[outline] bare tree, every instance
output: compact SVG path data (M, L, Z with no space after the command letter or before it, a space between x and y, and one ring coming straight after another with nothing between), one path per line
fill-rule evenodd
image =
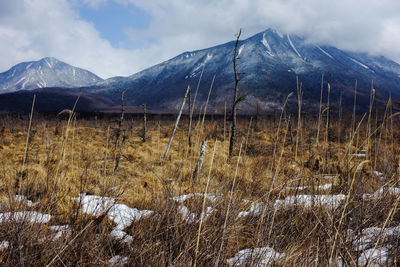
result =
M236 113L237 105L240 101L240 99L238 96L239 72L238 74L237 68L238 50L239 39L241 35L241 28L238 34L236 41L234 50L233 65L235 83L233 101L231 114L232 116L231 133L229 146L228 163L232 163L231 162L233 151L236 135Z
M121 139L119 151L115 158L115 164L113 172L113 174L115 174L119 166L120 160L122 156L123 149L126 138L126 129L122 129L123 127L124 115L125 111L124 96L124 94L130 89L128 88L121 92L121 114L117 131L116 139L115 144L115 148L117 148L120 139ZM122 140L120 137L122 132Z
M184 96L184 98L182 102L178 116L175 123L174 128L171 135L170 139L163 157L165 159L168 157L169 151L171 147L174 137L175 134L179 123L180 119L188 94L190 90L190 85L188 85L186 92Z
M207 145L207 139L204 139L204 141L202 143L200 151L200 155L193 174L193 179L196 180L202 168L205 156L206 149Z
M130 89L128 88L121 92L121 113L120 118L118 122L118 128L116 132L116 138L114 146L116 149L117 147L121 136L124 119L125 108L124 103L124 97L125 93Z
M189 109L188 107L189 113L189 117L188 132L188 136L189 148L193 147L192 146L192 126L193 116L196 104L196 100L197 98L198 92L202 78L204 72L205 66L205 64L204 64L198 81L195 93L193 100L193 104L191 101L191 90L189 90Z

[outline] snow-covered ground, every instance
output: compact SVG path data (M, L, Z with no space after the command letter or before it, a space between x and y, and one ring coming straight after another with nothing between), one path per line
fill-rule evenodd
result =
M382 187L374 193L373 194L365 193L363 194L363 198L364 200L371 199L376 199L386 195L396 195L400 194L400 188L392 187Z
M286 254L276 252L273 248L267 247L263 247L261 248L257 248L253 249L253 248L244 249L239 251L231 258L227 259L228 266L249 266L252 264L251 266L270 266L277 263L281 262L284 258Z
M340 203L347 197L341 193L337 195L303 195L289 196L282 200L276 200L274 204L275 208L285 208L296 205L304 206L305 208L309 208L315 206L325 206L332 209L337 208Z
M389 240L397 240L400 236L400 227L398 226L396 227L391 227L384 229L378 227L374 227L366 228L362 230L361 234L357 235L350 230L348 239L352 241L353 248L361 254L358 259L358 263L360 266L364 266L368 264L374 266L385 266L389 263L387 261L390 252L393 248Z
M400 237L400 226L384 228L376 227L365 228L359 234L349 229L347 241L351 243L351 250L358 252L358 259L355 259L360 266L369 264L379 266L384 266L388 264L394 249L391 244ZM154 213L150 210L140 210L116 202L116 198L83 194L73 199L81 204L82 212L94 216L106 215L116 225L109 235L123 243L129 243L133 242L133 237L127 234L124 230L134 222ZM183 221L189 224L198 221L202 218L205 220L210 216L215 213L217 202L222 197L209 194L197 193L192 193L170 198L179 204L177 211L181 214ZM322 206L331 210L337 208L343 203L347 196L343 194L320 194L312 195L298 194L275 200L269 204L277 210L295 206L300 206L306 208L312 208L316 206ZM275 264L283 264L285 259L285 253L281 253L268 246L259 248L249 248L238 251L233 257L228 259L227 263L231 266L243 266L252 262L252 266L267 266ZM6 212L0 213L0 223L13 222L23 222L45 224L49 223L52 217L48 214L44 214L36 211L20 211L16 212ZM243 200L249 210L238 212L237 219L261 214L265 206L262 202ZM202 202L204 198L210 202L206 208L205 212L198 213L192 212L183 204L187 199L198 197ZM362 197L366 200L377 199L388 194L393 195L400 195L400 188L385 186L370 194L364 193ZM53 225L48 228L55 232L49 238L56 240L62 237L71 235L71 229L69 225ZM118 255L109 260L109 266L123 266L127 264L129 258ZM302 190L306 189L327 190L332 188L333 183L313 187L309 186L286 188L292 190ZM22 195L15 195L14 201L24 203L28 206L34 206L34 203ZM0 244L0 250L7 249L10 245L9 241L3 240ZM337 265L342 266L344 260L337 259ZM328 178L336 178L336 175Z
M90 215L97 216L106 213L108 218L116 224L115 227L109 235L126 243L132 242L133 238L125 233L123 229L131 225L133 221L135 221L150 215L154 212L150 210L139 210L135 208L131 208L124 204L116 204L116 199L115 198L92 195L81 194L80 197L75 198L75 200L81 203L83 212Z
M179 196L175 196L171 198L173 200L177 202L183 202L187 200L188 199L195 197L199 197L203 198L206 197L206 199L212 202L213 202L217 201L219 197L214 195L201 193L189 193L191 194L187 194Z
M109 263L110 267L120 267L125 266L128 262L128 257L123 257L119 255L117 255L113 257L109 260Z
M252 203L249 210L248 211L244 211L240 212L239 213L237 217L238 218L247 217L245 216L260 214L262 211L263 205L261 203L255 202L253 203Z
M177 208L178 212L182 215L183 220L190 224L194 222L198 219L206 219L216 211L213 207L206 207L206 208L205 212L201 212L201 214L192 213L185 205L179 205L178 210ZM209 194L197 193L189 193L191 194L187 194L179 196L172 197L171 199L179 203L181 203L189 199L194 197L198 197L202 199L206 198L208 200L214 203L219 199L219 198L220 197Z
M26 205L31 207L32 205L33 207L33 202L26 197L27 196L21 195L16 195L14 199L15 201L25 203Z
M333 184L323 184L325 185L313 186L315 187L311 186L307 186L293 187L286 187L286 189L293 190L298 190L313 189L318 191L319 190L327 190L332 188L333 186Z
M32 223L47 223L51 220L51 215L41 213L34 211L20 211L18 212L10 212L0 213L0 223L9 222L19 222L26 221Z
M72 231L69 225L53 225L55 226L50 226L48 227L52 230L56 232L55 233L52 238L54 240L56 240L64 236L67 237L71 236Z

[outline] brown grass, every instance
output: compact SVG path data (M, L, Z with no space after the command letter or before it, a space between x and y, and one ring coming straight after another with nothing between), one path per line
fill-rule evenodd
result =
M162 159L174 121L166 119L147 118L146 143L142 139L142 120L126 118L127 136L118 170L113 174L115 159L119 149L114 148L116 122L109 119L99 120L73 119L68 123L67 118L57 117L49 119L34 113L26 150L27 117L17 118L6 115L1 117L3 127L0 132L0 208L2 212L30 210L52 215L50 223L36 224L20 221L3 221L0 225L0 241L7 241L9 245L0 249L0 260L3 265L14 266L76 266L109 265L109 259L116 255L126 256L129 266L190 266L196 260L199 266L215 265L223 237L223 246L218 265L227 265L226 260L242 249L268 246L285 254L285 259L276 265L325 266L339 257L348 265L357 264L358 253L351 244L348 237L349 229L356 234L369 227L393 227L400 223L397 207L397 196L387 195L377 198L363 199L362 193L373 193L382 187L397 187L399 182L398 165L400 127L397 119L378 113L377 125L370 124L375 118L362 121L357 130L353 131L350 117L343 116L342 122L335 121L335 113L330 111L331 129L340 123L343 133L334 130L325 140L315 140L322 123L313 117L301 115L301 124L292 119L298 115L284 112L282 118L269 119L261 118L250 124L250 118L238 119L237 143L231 165L227 163L229 139L225 137L223 119L206 118L204 126L193 121L193 147L188 147L186 122L181 122L167 159ZM119 202L135 208L154 210L153 214L132 223L125 231L133 237L133 242L126 244L108 235L115 225L105 214L95 217L83 213L75 199L81 193L114 197ZM273 204L275 200L302 194L343 194L349 197L333 209L316 205L310 208L295 205L277 209ZM206 190L209 194L219 196L215 202L198 195L179 204L170 197L191 193L200 193ZM192 178L199 157L201 141L208 137L208 143L203 167L197 178ZM198 215L193 223L186 223L179 210L181 204ZM400 260L396 249L399 243L399 238L390 241L393 245L386 263L394 264ZM69 225L71 230L55 240L50 225ZM262 211L238 218L238 212L249 210L252 203L260 203ZM33 207L13 199L19 192L33 202ZM365 158L352 155L368 148L370 161L359 165ZM238 166L234 189L230 195L241 142L243 151ZM212 206L214 212L202 220L199 213ZM322 190L313 188L333 181L333 187ZM291 139L298 131L292 125L301 125L301 136ZM212 166L212 150L216 139L218 143ZM323 176L330 174L336 177L331 180ZM324 156L328 150L333 152L329 154L329 160ZM375 174L375 170L383 172L382 177ZM387 242L383 236L380 243ZM255 257L249 263L256 263Z

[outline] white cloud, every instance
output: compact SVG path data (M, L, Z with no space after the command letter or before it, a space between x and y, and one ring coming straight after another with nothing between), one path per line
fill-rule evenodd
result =
M285 32L303 35L313 41L334 45L340 48L368 52L377 54L381 53L400 62L400 1L396 0L337 0L333 1L321 0L251 0L247 1L237 0L221 0L217 1L207 0L170 0L167 5L164 1L152 0L125 0L133 3L146 10L156 18L147 34L160 37L165 47L176 46L189 49L196 49L233 39L233 35L240 28L244 28L245 37L270 27L278 29ZM175 39L187 42L174 44Z
M232 40L240 27L244 29L244 38L270 27L286 32L303 35L313 41L329 44L345 49L381 54L400 62L400 1L396 0L328 0L248 0L171 0L167 1L155 0L84 0L84 4L94 8L104 5L108 1L116 1L129 7L128 3L135 5L150 14L152 20L148 30L129 29L125 31L132 39L141 44L138 49L119 49L114 47L106 40L102 39L97 29L89 22L82 20L74 6L77 0L2 0L0 6L0 71L4 71L13 65L24 60L36 60L45 56L53 56L73 65L88 69L105 78L116 75L130 75L144 68L158 63L185 51L204 48Z
M98 32L91 23L81 20L69 2L62 0L27 0L23 1L6 1L0 3L0 58L0 69L3 71L22 61L37 60L46 56L53 56L70 64L90 70L103 77L108 77L118 75L128 75L138 70L128 62L135 62L139 52L113 48L108 41L101 38Z
M105 5L107 2L107 0L80 0L85 5L87 5L91 7L92 8L97 8L101 6L101 5ZM74 0L74 1L79 2L79 0Z

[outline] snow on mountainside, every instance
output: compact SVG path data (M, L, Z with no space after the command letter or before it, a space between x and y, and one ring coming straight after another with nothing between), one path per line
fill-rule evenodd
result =
M390 90L394 96L400 97L400 65L383 57L371 56L366 54L343 51L335 47L310 43L298 36L280 33L272 28L244 40L240 40L239 49L238 71L245 73L241 75L240 88L241 92L250 95L263 104L273 101L280 102L285 96L296 88L296 75L302 83L304 90L304 100L312 102L319 97L320 80L321 74L325 73L325 81L330 83L334 89L332 93L335 98L342 92L345 98L354 96L352 92L355 80L358 80L360 93L368 93L372 79L378 93L382 93L382 97L387 96ZM153 107L174 108L179 102L184 90L188 84L195 88L204 66L204 72L199 92L200 101L205 99L207 95L212 76L216 75L213 94L213 105L222 105L230 96L234 80L233 76L232 61L235 41L224 44L206 49L190 52L186 52L160 64L154 66L128 77L118 77L99 82L96 86L89 89L93 92L102 93L118 102L120 89L130 88L128 102L132 105L139 105L145 103Z
M338 103L341 94L343 107L353 106L354 88L357 79L357 103L360 111L369 104L369 94L372 82L378 99L385 99L391 94L394 99L400 99L400 65L384 57L346 51L330 46L310 42L301 37L291 34L284 34L271 28L239 42L238 70L240 74L239 92L248 96L246 102L241 103L240 109L252 112L256 109L264 110L279 107L288 94L296 91L297 77L304 91L303 104L309 106L317 106L319 102L321 76L324 72L324 89L325 95L328 82L331 86L331 103ZM120 95L122 90L129 89L125 95L126 106L139 106L146 103L148 108L156 110L176 110L179 106L188 83L195 91L201 74L204 70L197 97L199 107L205 102L213 76L216 76L210 100L210 111L221 111L226 103L231 102L234 79L232 63L235 41L204 49L183 53L171 59L127 77L115 77L104 80L87 71L73 67L52 58L46 58L36 62L21 63L0 75L0 91L7 92L45 87L61 87L37 90L47 96L54 94L66 94L67 89L62 87L68 87L70 96L80 92L87 96L87 101L91 103L91 110L109 110L120 105ZM4 97L4 104L13 96Z
M0 74L0 92L8 92L20 90L28 90L47 87L79 87L92 85L102 80L101 78L86 70L72 66L51 57L47 57L38 61L24 62L16 65L7 71Z

